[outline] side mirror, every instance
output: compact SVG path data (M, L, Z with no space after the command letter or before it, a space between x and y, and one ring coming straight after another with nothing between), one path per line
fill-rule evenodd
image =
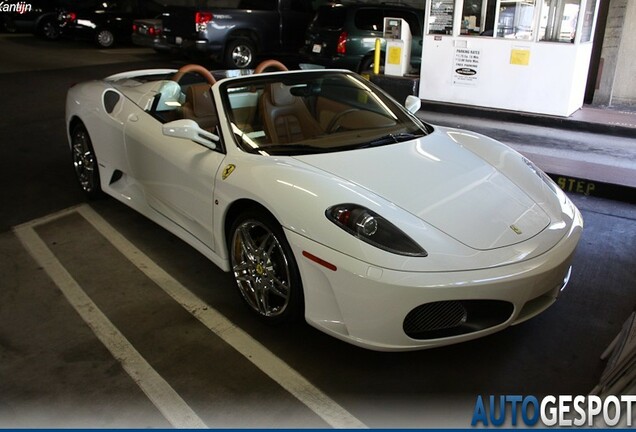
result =
M408 95L405 101L405 107L410 113L414 114L421 109L421 100L417 97L413 95Z
M165 136L188 139L209 148L213 150L217 148L216 142L220 140L218 136L202 129L195 121L188 119L184 119L165 123L162 128L162 131Z

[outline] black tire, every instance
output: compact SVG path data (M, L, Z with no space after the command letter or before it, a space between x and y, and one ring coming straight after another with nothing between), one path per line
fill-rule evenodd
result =
M13 20L7 17L1 16L0 17L0 30L1 32L14 33L18 30L17 29Z
M254 68L256 52L255 44L250 39L244 38L237 38L229 41L226 47L224 58L224 65L230 69L245 69Z
M114 46L116 42L115 37L112 31L106 28L101 28L96 31L95 37L95 41L100 48L110 48Z
M173 51L169 49L162 49L153 47L153 49L157 55L166 56L174 54L174 51Z
M358 73L371 73L373 72L374 62L374 55L369 55L365 57L364 57L361 62L359 68ZM381 54L381 58L380 65L381 70L384 64L384 54Z
M52 19L44 19L38 26L36 33L38 37L42 38L42 39L54 41L59 39L61 35L61 31L59 26L56 20Z
M80 187L89 199L94 199L100 197L102 193L99 174L99 167L92 143L89 135L84 125L80 123L73 127L71 134L71 149L73 165L77 180Z
M268 212L258 209L240 214L233 223L229 233L229 251L232 270L240 295L249 309L263 321L274 324L296 321L304 316L304 300L302 284L297 263L280 225Z

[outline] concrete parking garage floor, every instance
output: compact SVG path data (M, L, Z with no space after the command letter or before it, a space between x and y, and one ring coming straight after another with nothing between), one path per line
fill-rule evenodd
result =
M184 60L157 57L146 50L91 52L96 66L87 65L71 54L88 50L86 45L69 41L51 45L23 36L1 35L0 44L1 143L0 150L0 427L159 427L204 425L210 427L326 427L343 424L376 427L469 427L477 395L502 394L587 394L596 384L605 364L598 358L636 305L636 208L630 203L571 193L585 218L585 230L575 257L572 282L555 305L537 318L489 337L456 346L409 353L379 353L356 348L325 335L304 324L293 327L265 327L247 313L229 277L187 245L123 205L109 198L86 204L74 181L64 130L63 112L66 89L73 83L126 70L151 67L178 67ZM8 67L17 51L47 56L46 71L26 62ZM113 327L94 319L97 310ZM118 249L118 239L124 239L127 246ZM94 213L102 223L90 222ZM63 294L71 286L75 295Z

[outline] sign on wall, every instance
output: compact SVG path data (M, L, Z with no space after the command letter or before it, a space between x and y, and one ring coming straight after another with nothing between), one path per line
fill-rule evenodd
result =
M512 47L511 51L510 60L510 64L524 66L528 66L530 61L530 47L516 47Z
M430 34L445 34L450 35L452 34L453 26L454 0L438 0L430 2L429 33Z
M479 66L481 54L481 50L477 49L461 48L456 48L454 56L453 75L452 81L453 85L460 85L473 86L477 84L479 77Z

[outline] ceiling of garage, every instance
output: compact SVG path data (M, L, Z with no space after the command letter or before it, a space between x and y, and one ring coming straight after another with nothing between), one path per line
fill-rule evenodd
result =
M379 0L357 0L363 3L377 4L382 3L403 4L421 8L425 5L425 0L393 0L384 2ZM182 5L191 6L202 5L208 3L206 0L163 0L162 3L170 5ZM231 7L238 0L216 0L213 4L217 7ZM313 0L314 6L316 6L328 2L330 0Z

